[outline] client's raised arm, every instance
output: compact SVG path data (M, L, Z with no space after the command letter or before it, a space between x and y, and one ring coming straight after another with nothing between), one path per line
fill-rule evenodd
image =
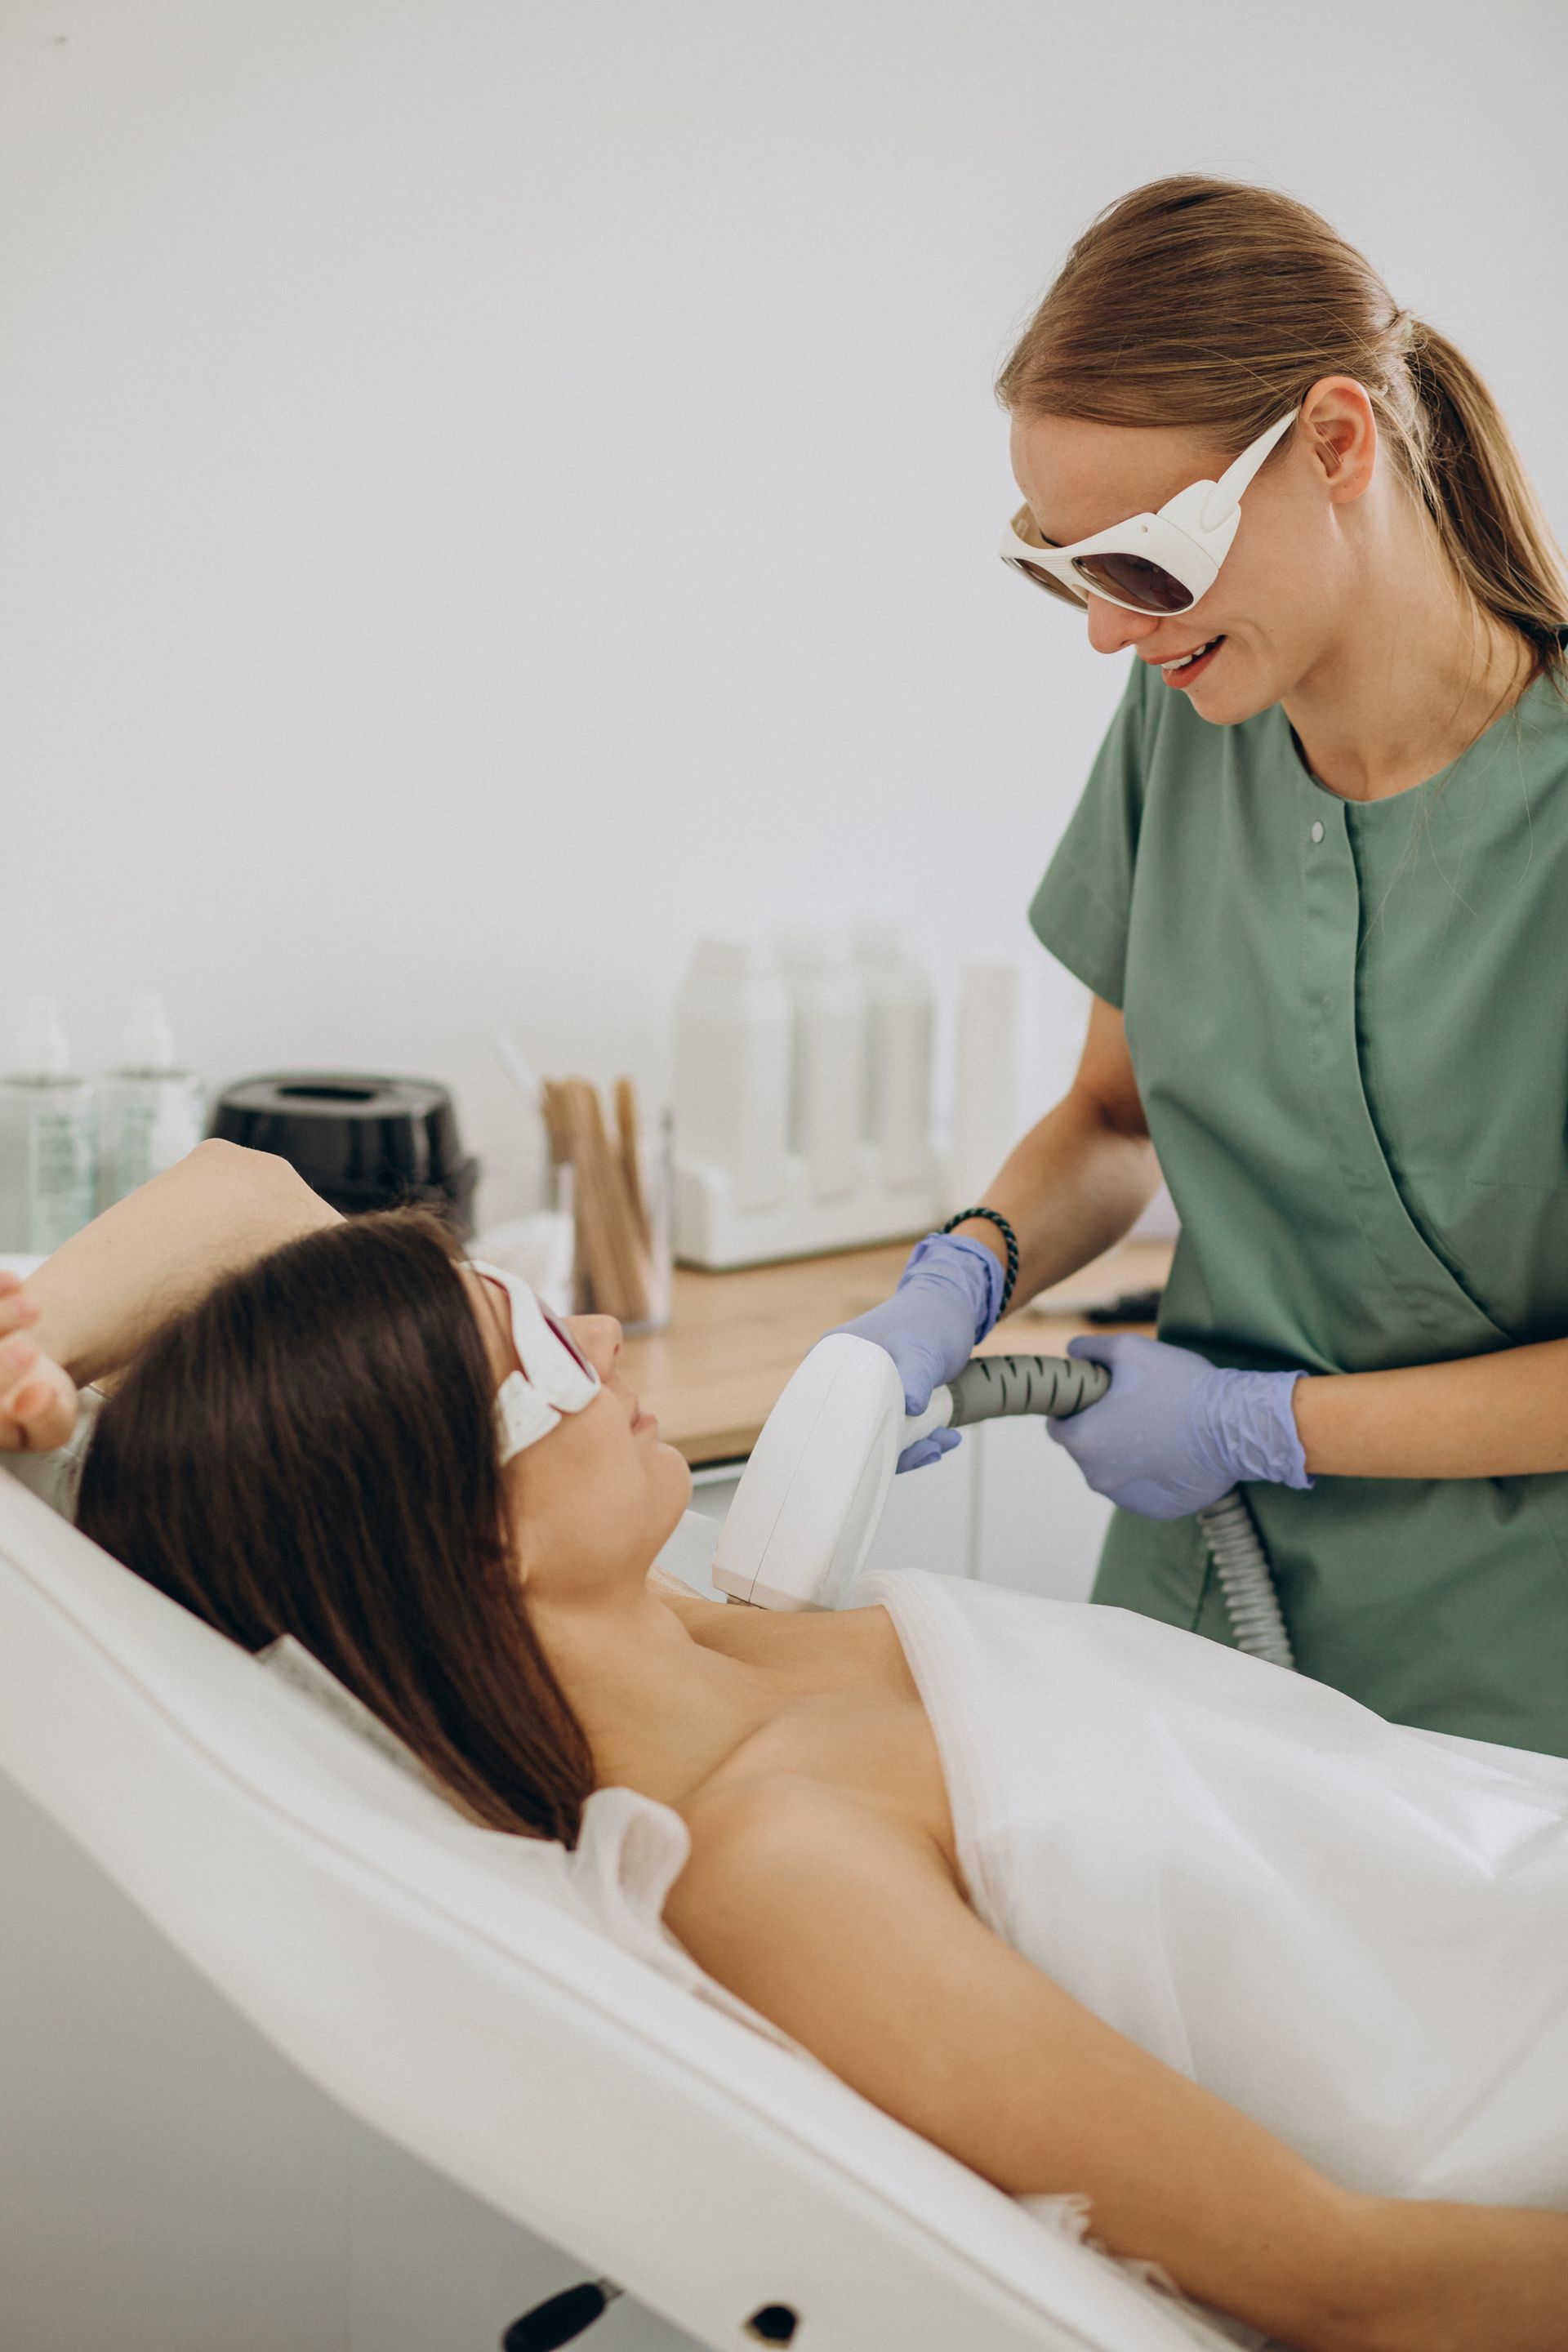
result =
M282 1160L213 1139L101 1214L52 1255L24 1286L0 1281L0 1449L43 1451L64 1443L71 1432L76 1388L116 1371L167 1318L197 1298L221 1276L279 1244L339 1218Z

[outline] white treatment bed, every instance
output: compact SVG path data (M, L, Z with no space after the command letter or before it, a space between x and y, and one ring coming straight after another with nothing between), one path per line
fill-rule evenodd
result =
M786 2340L804 2352L1170 2352L1223 2338L922 2141L819 2068L703 1997L689 1961L625 1949L587 1917L561 1850L479 1831L314 1696L261 1664L121 1568L16 1480L0 1476L0 1767L274 2048L350 2113L712 2348Z

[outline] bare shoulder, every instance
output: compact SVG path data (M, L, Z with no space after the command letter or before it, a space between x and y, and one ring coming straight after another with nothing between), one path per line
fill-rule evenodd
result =
M854 1918L896 1919L911 1932L935 1912L951 1913L955 1922L971 1917L952 1868L938 1842L915 1823L850 1791L791 1770L771 1770L708 1784L679 1808L690 1834L690 1854L665 1907L668 1923L681 1939L702 1948L716 1974L749 1969L760 1955L793 1953L797 1964L808 1948L839 1947Z

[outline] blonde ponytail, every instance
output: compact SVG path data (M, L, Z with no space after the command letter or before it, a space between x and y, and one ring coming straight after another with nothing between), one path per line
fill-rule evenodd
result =
M1437 525L1449 561L1478 601L1563 665L1555 633L1568 622L1568 583L1563 560L1500 411L1484 381L1452 343L1421 320L1411 320L1405 363L1416 398L1418 425L1409 473Z
M1194 175L1176 175L1136 189L1103 212L1079 240L997 378L997 395L1010 410L1142 425L1173 423L1212 427L1223 446L1239 452L1323 375L1349 374L1365 386L1394 462L1434 520L1445 554L1476 602L1528 641L1534 677L1550 672L1562 691L1568 664L1558 632L1568 631L1568 569L1491 392L1453 343L1396 306L1374 268L1306 205L1275 190Z

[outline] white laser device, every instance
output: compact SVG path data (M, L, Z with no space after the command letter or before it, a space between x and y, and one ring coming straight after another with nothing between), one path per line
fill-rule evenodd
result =
M973 1358L950 1385L937 1388L924 1414L906 1415L901 1378L886 1349L852 1333L833 1333L805 1356L761 1431L726 1518L710 1571L713 1584L731 1601L784 1612L837 1607L870 1548L901 1450L933 1429L1024 1414L1067 1417L1100 1401L1110 1384L1110 1370L1089 1360L1019 1354ZM1289 1669L1295 1663L1266 1557L1243 1495L1234 1488L1197 1516L1227 1607L1239 1649Z
M736 1600L778 1611L835 1607L864 1559L883 1509L900 1452L930 1431L1012 1414L1074 1413L1105 1394L1110 1374L1094 1362L1039 1356L975 1357L951 1385L936 1389L925 1414L906 1416L901 1379L886 1349L853 1334L838 1333L823 1339L809 1352L780 1397L758 1438L727 1516L711 1571L717 1588Z

